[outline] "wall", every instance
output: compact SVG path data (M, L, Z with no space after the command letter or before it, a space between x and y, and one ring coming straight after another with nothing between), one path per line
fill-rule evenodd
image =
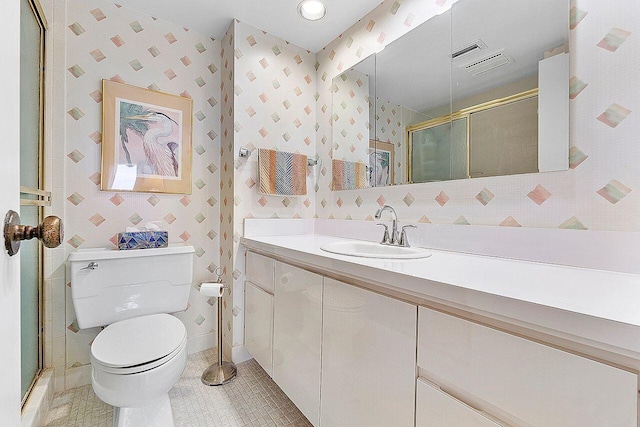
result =
M220 259L224 274L224 280L226 284L233 283L234 237L234 211L233 207L234 191L234 128L233 123L235 111L234 106L234 93L233 89L235 72L235 58L234 54L235 34L235 26L233 23L221 41L221 58L222 62L221 93L222 106L221 115L221 161L220 194L221 204L220 211ZM225 355L228 359L233 343L232 317L233 299L233 287L230 292L226 292L223 296L223 330Z
M401 219L407 221L436 223L634 231L640 231L640 193L634 190L640 186L640 146L636 141L640 130L639 100L640 82L637 76L640 55L639 26L640 4L631 0L617 2L615 8L594 0L576 0L571 3L570 53L571 57L571 112L570 171L421 184L338 192L330 192L330 164L332 141L330 122L331 80L335 76L450 6L451 0L387 0L318 53L318 151L325 166L319 180L317 215L322 218L357 219L371 219L378 206L387 203L395 207Z
M245 218L312 218L315 212L314 193L316 167L307 169L307 196L283 196L263 195L258 192L257 159L256 148L266 148L315 156L315 126L316 122L315 105L316 86L315 77L315 55L310 52L241 22L235 20L223 43L223 73L225 85L223 89L223 146L226 150L222 156L223 181L222 216L223 222L233 221L233 233L229 231L226 224L221 247L227 273L227 281L233 279L233 334L229 337L230 323L225 329L227 343L232 343L235 348L243 344L244 314L244 252L239 250L239 240L243 233L243 222ZM238 153L241 146L253 151L248 159L239 158ZM230 307L226 307L225 323L230 322ZM229 258L229 250L231 243L233 256ZM228 58L232 49L234 58ZM233 135L233 148L229 138Z
M114 247L114 236L127 227L153 220L164 220L171 242L185 242L195 247L194 284L214 277L213 272L219 264L219 133L220 44L210 38L109 2L100 0L70 0L56 3L54 19L54 88L58 96L51 107L65 124L55 121L50 125L54 130L50 144L53 154L51 184L56 191L64 191L64 207L54 204L54 214L63 215L66 229L64 254L50 261L49 287L44 293L53 296L45 307L46 335L52 343L46 365L55 367L57 390L89 383L89 346L99 330L79 330L75 319L68 281L60 272L67 254L76 249L96 247ZM103 192L99 190L102 122L101 82L103 78L192 98L194 102L193 155L193 195L184 195ZM216 325L215 299L201 297L194 286L191 290L187 311L177 314L187 328L190 351L213 346ZM64 58L64 64L55 64ZM55 130L65 126L62 132Z

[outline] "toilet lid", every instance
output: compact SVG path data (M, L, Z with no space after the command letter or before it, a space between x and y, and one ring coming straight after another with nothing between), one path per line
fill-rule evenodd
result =
M186 330L182 322L173 316L166 314L154 314L121 321L111 324L98 334L91 347L91 354L98 363L105 366L122 368L145 364L162 358L173 352L184 342L186 335Z

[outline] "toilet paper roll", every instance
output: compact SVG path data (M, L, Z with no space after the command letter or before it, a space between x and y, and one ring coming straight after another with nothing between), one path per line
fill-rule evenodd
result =
M224 291L224 284L215 282L205 282L201 284L200 293L206 296L221 297Z

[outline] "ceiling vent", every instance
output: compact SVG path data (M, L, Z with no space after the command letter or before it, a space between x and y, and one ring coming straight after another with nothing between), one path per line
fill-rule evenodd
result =
M478 40L474 41L459 48L454 51L451 56L452 60L454 60L461 56L471 53L476 52L487 47L487 46L482 40L478 39Z
M510 63L514 63L515 61L504 49L490 55L459 67L462 68L474 76L487 72Z

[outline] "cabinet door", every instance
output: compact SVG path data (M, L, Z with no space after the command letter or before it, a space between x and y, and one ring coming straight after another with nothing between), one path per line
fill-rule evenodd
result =
M344 426L393 427L414 426L416 366L416 333L417 311L416 306L390 298L330 279L325 278L323 300L322 379L321 421L323 427Z
M416 415L416 427L500 427L500 425L456 399L419 378L417 382Z
M440 385L464 391L469 399L486 403L488 407L494 407L505 413L495 414L507 422L519 425L544 426L632 426L637 427L637 396L638 378L635 374L456 317L421 307L419 313L419 338L418 365L425 371L429 378Z
M272 294L274 293L274 272L275 260L249 251L247 253L245 269L246 271L246 279L255 285Z
M256 286L250 282L245 282L245 348L271 377L272 375L272 357L273 311L273 296Z
M322 276L276 261L274 324L273 379L314 426L319 424L321 352L322 312Z

